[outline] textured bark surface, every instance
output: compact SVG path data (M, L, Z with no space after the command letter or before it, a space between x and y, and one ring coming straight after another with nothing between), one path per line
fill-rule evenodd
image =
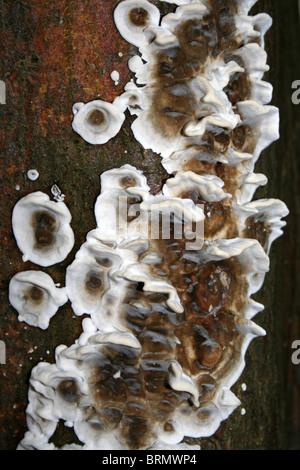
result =
M1 127L0 143L1 199L1 272L0 283L1 295L0 338L6 345L7 364L0 366L0 450L14 450L27 428L25 418L30 370L40 361L54 362L54 349L60 344L71 345L81 332L81 318L75 317L68 303L62 307L51 321L49 330L43 331L18 322L16 311L9 305L7 294L9 279L19 271L39 268L29 262L23 263L11 230L11 213L16 201L31 192L39 190L48 193L55 182L66 196L65 201L73 216L72 225L76 239L74 249L65 261L46 270L56 282L64 285L65 270L84 241L87 232L95 227L93 206L100 189L99 176L103 171L129 163L144 171L154 194L158 191L167 175L160 164L160 157L142 148L133 138L130 125L132 119L129 114L118 136L102 147L86 144L72 129L72 105L76 102L86 102L99 98L110 102L121 93L131 76L126 63L137 51L120 37L114 25L112 12L118 0L29 0L1 0L0 79L6 83L6 105L0 105ZM269 177L269 184L257 192L254 198L271 197L283 199L291 210L284 236L275 242L271 251L271 269L261 290L254 298L266 306L255 321L267 331L267 336L253 340L247 353L244 373L233 390L243 403L212 437L201 440L202 449L300 449L300 367L291 363L291 342L300 338L298 286L299 282L299 176L297 156L300 146L300 106L291 104L292 82L300 78L299 60L299 18L297 0L260 0L252 12L268 12L275 22L265 40L271 68L266 79L274 85L274 104L281 109L281 139L263 153L255 169ZM59 428L54 438L57 445L73 436L61 436L69 432L68 428ZM25 174L31 168L39 170L40 178L33 183ZM175 9L173 5L154 0L164 14ZM109 76L115 68L121 75L117 87ZM242 392L241 383L247 384L247 390ZM247 411L241 415L241 408Z

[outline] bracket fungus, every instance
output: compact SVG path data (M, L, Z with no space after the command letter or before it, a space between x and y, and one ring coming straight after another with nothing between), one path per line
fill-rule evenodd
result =
M73 248L74 244L74 236L71 226L70 228L71 215L66 205L62 202L52 202L47 194L38 191L29 194L17 202L14 208L12 218L12 225L14 234L17 244L23 255L23 262L30 261L38 265L45 267L58 263L64 260Z
M60 306L64 305L68 299L65 288L60 288L56 287L51 277L47 274L41 271L25 271L16 274L11 280L9 286L9 300L11 304L19 313L18 319L34 326L44 329L48 328L50 319L54 316Z
M128 65L137 80L125 85L124 92L111 104L100 101L74 104L73 129L91 144L104 144L119 131L127 109L135 118L132 125L133 135L143 147L157 152L169 176L159 193L152 195L143 171L129 165L107 171L101 175L101 192L95 203L95 229L90 231L67 271L66 288L75 315L84 315L81 336L69 347L62 345L56 348L56 364L40 363L32 371L27 412L28 431L19 445L19 449L56 449L50 441L60 419L72 427L81 443L62 447L75 449L199 449L182 442L185 437L198 438L211 436L240 403L231 388L243 372L247 348L251 340L267 333L252 320L265 307L251 298L259 290L269 269L269 253L272 243L281 233L288 210L283 202L273 199L252 200L257 188L267 183L266 176L255 173L255 163L264 149L278 138L278 108L268 105L272 96L272 86L261 79L268 68L263 36L272 23L268 15L247 16L256 0L165 0L179 7L160 19L159 9L148 0L124 0L118 3L114 13L115 23L122 37L139 49ZM37 211L30 198L20 203L23 215L15 209L14 231L27 260L36 250L34 239L39 218L27 215ZM31 222L30 250L20 239L25 219ZM42 199L41 192L32 198ZM57 209L54 219L62 215ZM192 235L197 243L189 243Z
M120 33L124 39L138 47L148 44L149 40L145 34L151 26L158 26L160 19L160 12L158 8L146 0L127 0L127 1L119 3L116 8L114 14L115 23Z
M36 181L39 177L39 172L35 169L29 169L27 173L27 177L32 181Z
M75 131L90 144L104 144L118 133L125 119L125 115L113 104L99 100L95 100L86 104L82 103L76 103L73 107L73 111L74 117L72 125L74 130Z

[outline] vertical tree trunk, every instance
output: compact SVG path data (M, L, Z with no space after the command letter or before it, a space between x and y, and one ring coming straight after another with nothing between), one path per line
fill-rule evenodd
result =
M45 332L18 322L16 312L9 304L7 294L9 280L16 273L25 269L37 269L29 262L23 263L11 230L11 215L13 207L20 198L33 191L43 191L49 194L53 184L57 184L66 196L65 201L73 216L72 226L76 237L76 246L65 261L48 269L55 282L63 284L65 271L88 233L95 225L93 207L100 188L99 176L103 171L129 163L144 171L154 194L160 189L166 174L157 155L143 149L132 137L130 126L132 118L128 115L122 130L107 146L90 146L72 131L72 105L77 102L86 102L99 98L110 102L119 95L130 78L127 62L137 51L120 37L113 22L113 11L118 0L59 0L1 0L1 56L0 79L6 83L6 104L0 105L1 127L1 265L1 294L0 339L6 345L6 365L0 363L0 450L15 449L27 428L25 420L29 377L32 367L42 360L54 363L54 349L60 344L71 345L81 332L81 319L75 318L69 304L65 305L51 321L49 329ZM299 207L299 174L297 166L297 154L300 147L299 117L300 107L291 102L291 83L300 78L299 61L299 19L297 0L259 0L254 12L268 12L275 22L266 39L270 70L267 78L274 86L273 104L281 109L281 139L262 154L255 170L269 177L269 184L257 192L255 198L270 197L279 198L286 202L290 210L284 237L276 241L271 251L271 269L256 299L265 305L265 309L255 321L267 331L267 336L253 340L247 353L245 371L233 390L240 399L246 414L237 409L212 437L201 440L202 449L265 449L300 448L299 401L300 367L291 362L291 343L300 337L297 290L300 269L298 241ZM33 182L26 177L28 169L37 169L41 175ZM175 6L154 0L164 13L174 10ZM115 68L121 74L118 86L109 77ZM242 382L248 386L245 392L241 387Z

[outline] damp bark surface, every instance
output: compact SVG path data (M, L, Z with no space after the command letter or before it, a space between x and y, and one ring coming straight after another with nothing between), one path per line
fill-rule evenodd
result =
M7 292L10 279L19 271L40 268L29 262L24 263L13 236L11 225L12 209L19 199L34 191L42 191L50 195L51 186L56 183L66 197L65 201L73 217L71 224L75 234L75 246L65 261L46 270L56 282L64 285L66 267L72 262L88 231L95 227L93 207L100 190L100 173L129 162L145 173L153 194L158 192L167 177L159 156L141 147L134 139L130 126L134 118L127 114L123 127L115 138L104 146L92 146L79 137L72 129L72 104L100 99L110 102L123 92L123 86L132 78L126 63L138 51L119 36L113 21L113 10L119 2L115 0L60 1L34 0L1 0L1 56L0 79L6 83L6 105L0 105L1 133L0 137L1 203L1 275L0 282L1 294L0 339L6 346L6 364L0 364L0 450L14 450L27 429L25 418L29 379L32 367L42 361L54 363L54 349L61 344L71 345L80 334L82 318L75 317L68 302L52 319L48 330L44 331L19 322L16 311L9 305ZM266 175L270 182L256 193L255 198L275 197L284 201L290 209L284 236L275 242L271 250L271 269L261 290L254 298L265 305L265 309L254 320L267 331L266 337L254 339L247 352L245 370L233 390L243 404L220 427L213 437L201 439L201 449L300 449L300 367L291 362L292 342L300 338L298 286L299 282L299 178L297 152L300 147L300 106L291 104L292 82L300 78L299 58L299 18L296 0L260 0L252 12L268 12L275 22L266 37L266 49L269 55L268 62L271 68L267 78L274 86L273 104L279 107L281 116L281 139L262 153L255 170ZM66 427L59 426L53 438L57 447L75 439ZM61 392L71 401L77 398L74 384L69 381L62 385ZM152 0L164 14L175 9L174 5ZM100 286L101 279L92 275L87 281L92 291ZM28 169L36 169L41 176L35 181L28 180ZM117 85L109 77L113 70L119 71L120 79ZM144 21L143 12L136 12L135 21ZM141 414L140 429L142 434L145 424ZM244 382L247 386L246 392L241 389ZM124 181L124 185L132 185L132 181ZM128 409L128 422L132 411ZM98 121L101 116L92 116ZM241 408L247 411L241 415Z

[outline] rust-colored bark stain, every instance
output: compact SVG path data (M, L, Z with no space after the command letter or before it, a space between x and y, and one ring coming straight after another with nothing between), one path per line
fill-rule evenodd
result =
M24 412L27 405L28 380L31 368L41 360L53 362L55 346L64 343L70 346L81 331L81 321L75 319L68 305L61 309L46 333L17 321L17 314L9 304L7 296L8 282L16 272L29 269L41 269L29 262L23 263L11 231L11 212L16 202L30 192L40 190L49 194L51 186L56 183L66 195L65 201L73 216L73 227L76 234L76 246L64 264L47 269L55 281L64 285L65 268L73 258L76 249L83 241L88 230L94 227L93 205L100 188L99 175L108 168L120 165L133 158L146 164L147 156L139 150L138 146L132 145L129 127L113 142L108 152L85 143L71 130L72 106L75 102L96 99L111 101L119 94L130 78L127 66L127 60L133 52L118 34L114 26L112 12L116 2L108 1L68 2L26 1L2 1L1 79L5 81L7 94L5 106L1 106L1 176L5 182L1 191L2 220L1 225L2 256L1 291L1 302L0 337L6 344L7 365L1 365L0 384L1 393L0 410L0 449L15 449L26 429ZM40 178L34 182L27 179L26 174L31 167L39 170ZM116 87L109 76L114 68L120 72L120 84ZM152 178L158 186L159 178L154 169Z
M160 164L160 158L151 151L145 151L133 138L130 125L133 118L128 115L123 127L117 136L105 146L93 146L83 141L72 129L72 105L77 102L86 102L96 99L111 101L123 91L123 86L132 78L126 63L137 51L119 36L113 21L113 10L119 0L64 0L49 2L45 0L2 0L0 80L6 83L6 105L1 105L0 166L2 179L1 194L1 218L0 227L2 268L0 278L1 299L0 338L6 345L6 365L0 365L0 450L14 450L27 429L25 418L29 378L32 367L42 360L53 363L55 347L61 344L71 345L80 334L82 318L75 317L68 302L52 319L46 332L17 321L17 312L9 305L7 294L9 281L16 272L30 269L47 271L56 282L64 285L66 268L85 239L85 234L95 226L93 206L100 189L99 176L103 171L129 163L144 171L153 193L159 192L166 175ZM257 384L248 383L249 394L240 398L249 404L248 420L231 417L231 424L224 424L215 436L203 442L203 448L272 448L283 445L282 421L278 422L278 414L283 412L278 397L274 405L274 389L282 377L272 353L278 358L278 337L281 326L275 323L275 307L271 308L273 290L269 282L263 289L261 296L270 307L267 316L269 336L248 352L248 378ZM11 230L11 214L16 201L34 190L48 193L55 182L66 196L65 201L73 216L72 225L76 239L74 249L63 263L46 269L41 268L29 262L23 263ZM221 349L230 342L232 317L224 315L224 304L218 312L219 330L213 329L216 347L204 354L201 344L204 330L195 330L191 336L192 346L199 345L203 367L214 367L221 359ZM225 190L232 193L235 189L230 186L234 176L238 180L235 170L217 162L213 167L207 162L191 161L188 168L202 174L210 172L225 180ZM225 266L213 265L191 274L205 283L212 269L221 284L220 269L225 272L221 279L228 279L228 296L242 281L236 273L230 283L231 271L236 268L228 262ZM250 129L239 129L237 135L207 136L209 144L214 140L215 152L222 151L231 138L238 148L244 147ZM133 402L127 418L127 435L133 447L138 444L132 426L132 416L139 416L137 425L142 436L146 430L142 409ZM209 305L221 301L217 283L202 301L203 327L209 335L212 329L209 316L205 316ZM143 378L149 392L162 383L162 372L146 362ZM247 92L247 84L239 74L229 85L228 94L233 103ZM275 26L280 31L279 12L287 9L282 0L274 7L272 1L264 0L259 4L259 11L276 11ZM193 309L193 297L200 298L196 285L190 292L178 281L179 291L187 306ZM77 392L72 381L60 384L60 392L67 401L77 400ZM133 330L139 331L142 327L143 319L135 315L134 307L127 310L127 319ZM145 321L156 333L167 335L171 322L167 323L164 331L159 330L160 320L158 313ZM119 363L134 362L136 358L121 357L120 352L112 349L108 352L117 371ZM224 39L221 45L225 49L232 25L221 16L219 27ZM284 252L287 259L295 259L296 237L289 231L289 248ZM291 294L289 285L285 282L281 290L295 312L297 301ZM219 230L218 212L225 211L227 207L214 205L215 217L210 228L213 233ZM297 376L286 357L289 368L290 396L297 397L299 393L292 383L290 378ZM214 379L207 373L203 380L203 389L207 394L214 386ZM153 413L167 416L170 403L158 403ZM103 419L119 419L118 409L103 409ZM174 5L154 0L164 14L175 9ZM90 277L87 281L90 289L98 291L102 280ZM33 182L25 176L32 167L40 172L40 178ZM279 179L270 180L269 193L284 200L287 193L271 193ZM283 27L287 35L290 31L296 3L289 9L290 22ZM68 430L59 428L53 438L58 444ZM115 85L109 75L114 69L120 73L119 85ZM285 148L282 143L282 155L278 157L277 168L286 160ZM90 380L97 391L98 369ZM265 392L266 396L258 404L256 391ZM287 262L284 266L285 278L289 280L290 272ZM293 267L293 285L299 275ZM195 28L191 24L184 27L194 34ZM214 0L216 11L221 8L220 1ZM180 266L180 280L182 272L189 267ZM241 439L241 429L245 429L245 439ZM273 270L270 280L277 283ZM295 319L293 323L296 332L299 325ZM283 126L283 135L288 136L288 130ZM165 253L169 263L172 252ZM287 43L280 53L290 49ZM291 429L297 429L297 423L292 422ZM125 180L125 187L135 183ZM284 347L289 348L289 336ZM133 286L132 295L139 291ZM281 178L286 182L286 171ZM132 379L128 369L128 382ZM235 0L231 4L234 12ZM150 303L158 300L149 298ZM274 44L273 55L277 52Z
M1 298L0 339L6 342L7 365L1 365L0 376L0 449L15 449L27 429L25 418L30 371L41 360L53 363L55 347L61 344L71 345L81 332L81 320L74 316L69 303L62 307L52 320L46 332L19 322L17 313L10 305L7 297L9 280L18 272L29 269L45 271L52 276L55 282L65 286L65 269L74 258L76 252L85 239L86 233L95 227L93 207L100 190L100 176L103 171L129 163L147 171L149 183L154 194L161 188L162 181L166 176L158 156L141 148L132 135L129 115L119 135L106 146L93 146L83 141L72 129L72 107L74 103L100 99L110 102L123 91L123 86L132 78L126 63L137 51L122 39L114 25L113 12L118 0L61 1L33 0L16 1L4 0L1 4L2 9L1 62L1 79L6 83L6 105L1 107L0 161L3 184L1 192L1 262L3 267L0 280ZM33 191L43 191L50 195L50 190L53 184L57 185L66 196L65 201L73 216L72 225L76 238L74 249L63 263L44 269L29 262L23 263L22 256L13 237L11 223L12 209L18 200ZM38 180L30 181L25 174L30 169L38 169L40 176ZM120 75L118 86L111 80L110 73L116 69ZM89 280L91 286L95 284L94 280Z

